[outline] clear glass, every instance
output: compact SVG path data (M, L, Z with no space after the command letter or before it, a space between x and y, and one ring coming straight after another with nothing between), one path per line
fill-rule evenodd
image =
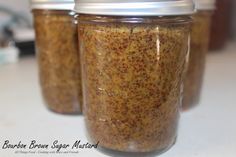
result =
M198 11L193 17L193 22L191 30L191 48L189 60L189 64L186 77L184 83L184 93L183 106L183 110L187 110L192 108L199 104L200 100L202 86L205 68L206 54L208 51L209 39L210 33L210 29L212 12L210 11Z
M77 14L71 11L63 11L41 10L33 10L34 18L34 23L36 34L36 38L37 52L39 68L40 82L42 90L42 94L47 105L49 109L55 112L65 114L76 114L81 112L82 96L82 90L80 70L80 59L78 49L78 41L77 18Z
M162 152L171 147L176 140L180 109L181 97L181 89L189 46L190 19L188 16L174 17L126 17L96 16L80 14L79 21L79 32L80 50L82 62L82 71L84 102L84 114L89 137L95 143L99 142L100 147L107 149L124 152Z

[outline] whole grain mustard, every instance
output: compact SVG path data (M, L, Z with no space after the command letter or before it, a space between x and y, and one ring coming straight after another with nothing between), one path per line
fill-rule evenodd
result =
M84 92L84 114L89 134L94 142L99 141L100 146L114 150L129 152L148 152L156 150L162 151L169 147L175 142L179 116L179 110L181 103L181 88L183 81L183 76L186 65L186 57L188 53L189 27L189 19L185 17L179 18L141 18L142 23L128 23L110 22L117 20L119 21L126 20L121 17L109 17L86 15L81 14L79 21L79 29L80 51L82 60Z
M66 10L62 10L34 9L33 11L34 19L34 23L36 35L36 39L37 53L39 69L40 83L44 100L49 109L55 112L65 114L76 114L81 112L82 108L82 92L80 64L80 58L78 50L78 41L77 18L77 14L74 12Z
M184 83L184 91L183 106L183 110L188 110L196 106L200 103L203 82L205 69L206 55L208 51L211 23L211 19L214 8L215 0L194 0L196 7L197 12L193 15L193 22L191 28L191 49L189 59L189 63L187 72L186 77Z

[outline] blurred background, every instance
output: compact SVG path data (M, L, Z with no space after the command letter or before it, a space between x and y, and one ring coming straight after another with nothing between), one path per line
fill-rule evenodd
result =
M32 17L30 11L30 4L28 0L7 0L9 1L4 0L0 0L0 64L7 63L15 62L21 57L34 54L34 31L32 25Z

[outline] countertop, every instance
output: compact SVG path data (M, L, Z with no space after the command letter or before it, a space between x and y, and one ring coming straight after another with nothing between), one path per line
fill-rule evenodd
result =
M38 83L38 76L36 60L34 57L22 58L18 63L5 65L0 66L0 157L31 156L58 156L101 157L108 156L96 149L80 149L72 151L70 148L63 150L65 154L62 153L44 154L50 151L53 153L52 148L44 149L18 149L2 148L6 140L13 144L18 144L20 140L21 143L29 145L33 139L39 144L49 144L49 147L56 140L63 144L68 144L72 145L76 140L80 140L82 144L88 142L85 132L83 118L82 116L66 116L53 113L46 109L42 100ZM196 108L190 111L182 113L177 143L167 152L161 155L161 157L236 157L236 43L230 43L224 51L214 52L208 54L207 59L206 72L201 104Z

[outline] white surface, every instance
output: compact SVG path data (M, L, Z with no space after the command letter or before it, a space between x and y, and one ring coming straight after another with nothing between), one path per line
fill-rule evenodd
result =
M236 66L236 44L230 44L226 52L212 53L208 55L205 83L203 93L202 103L199 107L189 112L183 113L180 125L178 141L172 149L161 156L164 157L236 157ZM21 140L22 142L27 144L32 140L36 140L40 143L51 144L54 140L58 140L62 143L67 143L71 144L76 140L82 140L83 143L88 142L85 136L83 118L80 116L64 116L51 113L45 108L41 99L37 78L37 70L35 58L26 58L15 64L0 66L0 147L5 140L9 140L13 143L17 143ZM46 155L38 154L29 156L58 156L101 157L106 156L96 150L79 150L79 154L57 155ZM0 148L0 157L27 156L24 154L15 154L13 150L3 150Z

